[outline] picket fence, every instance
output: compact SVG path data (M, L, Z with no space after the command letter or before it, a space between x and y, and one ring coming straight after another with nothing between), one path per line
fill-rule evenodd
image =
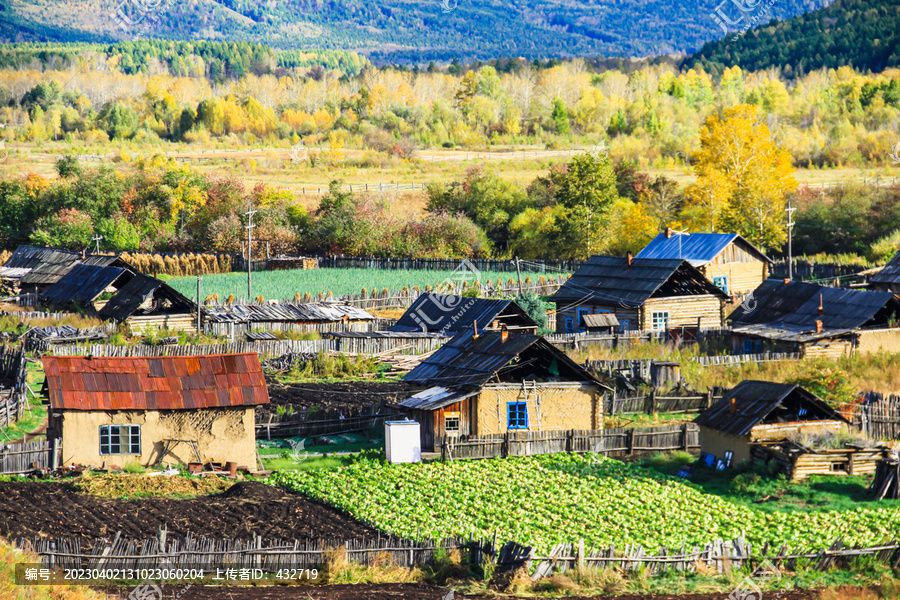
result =
M892 395L887 396L874 392L867 392L865 396L864 403L857 406L854 411L852 421L862 434L869 439L878 440L900 440L900 396Z
M0 474L4 475L29 473L37 469L52 469L61 464L61 445L58 439L53 441L45 440L12 444L0 445Z
M370 321L353 323L345 323L341 321L314 323L300 323L273 321L221 322L206 321L203 325L203 332L208 335L227 336L234 340L252 331L269 331L325 334L335 332L369 332L383 330L396 323L396 319L387 319L377 318Z
M443 460L492 458L514 456L527 456L568 452L592 452L604 454L627 454L681 450L689 451L699 448L699 428L691 422L679 425L656 427L618 428L599 430L561 430L533 432L512 432L479 436L443 437L435 439L435 448L439 447Z
M405 568L421 567L433 562L437 550L459 549L470 564L494 563L499 573L524 568L536 579L575 568L594 567L653 572L668 570L729 573L736 569L754 569L764 565L794 571L801 568L823 571L833 567L845 568L861 557L887 564L895 564L900 554L900 545L895 541L872 547L846 547L839 538L825 548L789 553L787 548L764 545L757 554L744 536L729 540L717 539L702 545L657 548L656 553L637 544L585 548L584 540L557 544L544 556L536 554L530 546L508 541L497 549L494 539L448 538L440 541L387 538L352 540L264 540L260 537L248 540L223 538L213 539L189 536L179 539L169 538L163 529L156 537L141 540L124 538L120 532L107 541L81 538L18 538L17 548L38 554L44 566L53 569L203 569L213 577L218 569L257 569L272 575L283 569L320 569L338 549L345 551L348 560L360 564L386 563Z

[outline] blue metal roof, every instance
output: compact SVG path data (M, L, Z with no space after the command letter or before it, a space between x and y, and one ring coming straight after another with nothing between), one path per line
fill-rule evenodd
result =
M692 233L685 235L674 233L670 237L666 237L665 233L660 233L637 254L635 258L672 259L682 258L696 267L702 266L710 262L724 250L732 242L739 239L743 244L744 248L759 256L764 260L769 260L765 255L739 235L732 233Z

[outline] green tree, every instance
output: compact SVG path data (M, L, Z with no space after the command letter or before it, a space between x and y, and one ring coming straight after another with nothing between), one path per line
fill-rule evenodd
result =
M551 116L554 122L557 133L561 135L567 135L570 130L569 119L568 114L562 99L558 96L553 99Z
M105 125L105 130L111 139L123 139L131 136L138 126L138 116L136 112L121 102L115 101L105 105L99 116L99 121Z
M573 257L587 258L600 251L610 209L618 197L616 176L607 156L590 153L581 153L572 158L561 181L558 201L569 210L568 220L574 228L566 228L570 242L576 245L569 252Z

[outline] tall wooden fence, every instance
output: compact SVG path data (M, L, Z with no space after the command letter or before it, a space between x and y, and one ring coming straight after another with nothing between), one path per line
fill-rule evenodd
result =
M12 444L0 445L0 474L6 475L11 474L24 474L39 469L52 469L61 464L61 445L56 441L43 440L39 441ZM56 457L53 456L55 447Z
M308 333L316 333L320 334L336 332L365 332L380 331L396 323L396 319L386 319L378 318L373 320L364 322L348 323L341 321L314 323L300 323L273 321L219 322L206 321L203 325L204 333L210 335L229 336L235 339L242 337L249 331L262 331Z
M511 432L480 436L446 437L436 440L436 446L440 448L443 460L464 459L477 459L516 456L527 456L568 452L593 452L605 454L627 454L681 450L689 451L699 448L698 427L691 422L674 426L606 429L602 430L565 430L538 432Z
M861 265L825 263L819 263L803 259L794 259L792 267L793 279L802 281L834 279L855 275L867 268ZM788 278L788 264L786 259L775 260L770 267L770 278Z
M620 397L615 394L607 394L605 398L605 414L612 416L617 415L648 414L660 413L673 414L699 412L708 408L719 399L713 396L712 389L702 395L670 396L658 395L653 389L649 394L644 395Z

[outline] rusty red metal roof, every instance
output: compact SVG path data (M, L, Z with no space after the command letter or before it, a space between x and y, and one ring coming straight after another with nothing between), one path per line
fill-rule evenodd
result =
M237 406L249 406L268 403L269 398L264 376L258 357L255 353L222 355L112 358L75 356L71 357L44 356L42 360L46 376L51 409L76 410L152 410L185 409Z

